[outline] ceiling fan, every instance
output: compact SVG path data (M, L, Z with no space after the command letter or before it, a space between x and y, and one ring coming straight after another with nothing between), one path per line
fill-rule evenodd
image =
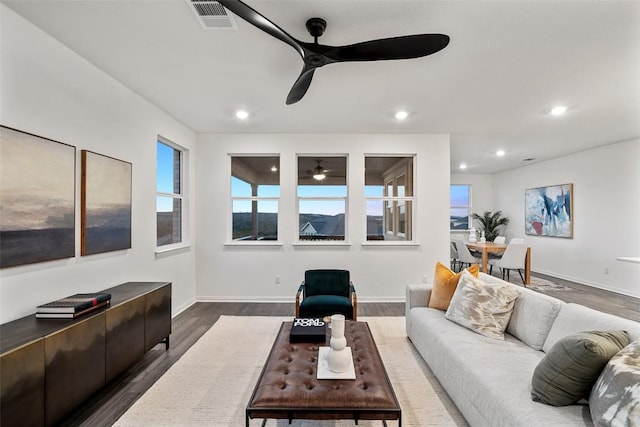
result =
M324 32L326 28L326 21L321 18L311 18L306 23L306 28L314 39L313 43L304 42L297 40L268 19L252 8L239 0L218 0L218 2L244 20L294 48L303 59L303 68L301 73L287 96L286 104L292 104L298 102L306 93L310 85L315 69L332 63L356 61L367 61L409 59L423 57L437 52L445 48L450 40L449 36L442 34L423 34L402 36L368 41L344 46L330 46L318 44L318 39Z
M300 177L303 179L309 179L313 178L314 180L321 181L328 177L332 171L331 169L325 169L321 164L321 160L316 160L316 167L310 170L306 170L305 173L307 175ZM338 175L332 174L331 177L335 177L337 178L344 177L344 175Z

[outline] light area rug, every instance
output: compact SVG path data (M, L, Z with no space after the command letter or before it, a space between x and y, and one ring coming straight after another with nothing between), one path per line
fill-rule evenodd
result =
M558 284L549 280L538 277L532 276L531 279L531 283L527 287L537 291L556 290L569 290L572 289L564 285Z
M291 318L247 316L223 316L113 425L121 427L156 426L244 426L246 406L282 321ZM358 320L368 322L401 406L403 426L467 426L464 419L406 336L404 317L365 317ZM296 427L339 427L356 425L351 420L329 421L299 421L290 424ZM287 420L268 420L266 426L289 426ZM358 426L382 426L380 421L361 421ZM263 420L253 419L249 425L260 426ZM388 426L397 425L392 420Z

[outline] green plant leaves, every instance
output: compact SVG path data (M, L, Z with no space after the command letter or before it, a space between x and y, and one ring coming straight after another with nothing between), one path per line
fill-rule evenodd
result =
M485 232L485 237L487 241L493 241L499 234L499 227L508 225L510 219L502 216L502 211L490 212L492 211L486 211L481 215L473 212L472 217L479 225L479 230Z

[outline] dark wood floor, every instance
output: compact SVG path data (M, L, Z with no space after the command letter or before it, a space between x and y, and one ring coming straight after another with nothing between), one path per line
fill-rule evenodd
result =
M69 416L61 425L68 426L84 426L89 427L110 426L143 394L223 315L248 316L294 316L294 307L292 303L196 303L174 318L172 323L171 346L169 350L164 350L164 344L159 345L146 354L142 360L129 370L113 381ZM570 290L551 290L543 292L568 302L576 302L606 312L640 321L640 299L630 297L542 275L535 275L568 286ZM358 303L358 316L404 316L404 303ZM511 277L512 282L517 283L518 279Z

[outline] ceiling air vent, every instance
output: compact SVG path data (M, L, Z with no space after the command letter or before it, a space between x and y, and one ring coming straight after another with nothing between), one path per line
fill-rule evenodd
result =
M200 22L204 29L237 29L236 21L233 18L221 4L215 1L186 0L191 6L191 8Z

